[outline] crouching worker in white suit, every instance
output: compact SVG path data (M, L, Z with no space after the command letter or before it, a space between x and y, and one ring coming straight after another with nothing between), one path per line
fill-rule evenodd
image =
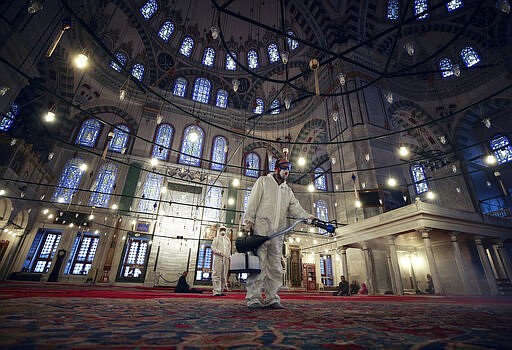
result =
M213 240L211 247L213 254L213 271L212 275L213 289L213 296L224 296L223 291L228 289L227 284L227 279L229 267L229 259L231 252L231 244L230 240L226 235L226 226L221 226L218 231L216 236Z
M289 174L290 168L290 162L283 158L276 161L274 173L258 178L251 191L244 218L245 230L259 235L266 236L287 228L287 216L295 218L311 218L312 216L304 210L285 181ZM280 298L277 293L282 284L282 266L281 261L284 236L280 236L267 241L256 251L260 261L261 272L257 274L250 274L247 280L246 287L247 291L246 298L248 307L253 309L266 307L278 309L283 308L280 302ZM262 290L267 298L262 299Z

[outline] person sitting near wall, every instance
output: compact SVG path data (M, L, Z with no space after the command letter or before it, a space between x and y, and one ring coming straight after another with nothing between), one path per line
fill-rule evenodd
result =
M425 290L427 294L435 294L435 291L432 276L429 274L426 275L427 279L427 285L426 290Z
M358 293L360 295L368 295L368 290L366 285L363 281L363 283L361 283L361 287Z
M203 290L195 289L190 287L186 280L188 273L187 271L184 271L180 277L179 277L175 290L176 293L203 293Z
M353 280L350 284L350 286L349 291L351 295L356 294L358 294L358 292L360 289L360 287L357 281L355 280Z
M347 280L346 282L345 276L341 276L340 278L340 282L338 286L338 290L337 291L333 293L333 295L338 296L349 296L349 284Z

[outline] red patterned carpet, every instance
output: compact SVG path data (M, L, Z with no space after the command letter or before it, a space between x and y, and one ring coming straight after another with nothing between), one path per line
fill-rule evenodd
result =
M0 285L0 349L264 349L512 349L512 299L502 297L489 299L467 297L463 298L428 296L404 296L333 297L329 295L297 293L281 293L285 310L250 310L245 306L243 293L230 293L226 297L214 298L208 293L197 295L176 294L167 289L129 288L12 283Z

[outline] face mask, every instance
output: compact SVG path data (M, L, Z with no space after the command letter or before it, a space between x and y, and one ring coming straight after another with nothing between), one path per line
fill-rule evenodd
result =
M289 175L289 170L282 170L282 168L279 172L280 177L283 179L287 179L287 178Z
M225 231L222 231L220 232L223 237L225 235Z

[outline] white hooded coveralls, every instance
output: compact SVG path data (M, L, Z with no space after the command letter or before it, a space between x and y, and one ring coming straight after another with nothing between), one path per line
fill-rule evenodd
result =
M280 186L272 174L258 178L253 187L249 198L244 218L244 224L253 223L254 233L263 236L268 236L287 227L287 216L295 218L308 218L312 216L303 209L290 188L284 181ZM258 301L262 302L262 287L266 296L265 304L272 304L281 301L277 293L282 284L282 266L281 262L283 242L283 235L269 240L258 249L257 254L260 260L261 273L248 275L246 287L247 291L246 298L248 305Z
M211 247L213 254L213 271L212 275L213 289L213 295L217 295L222 294L223 290L227 288L227 278L229 267L229 259L231 252L231 244L230 240L226 235L222 235L219 230L216 237L213 240Z

